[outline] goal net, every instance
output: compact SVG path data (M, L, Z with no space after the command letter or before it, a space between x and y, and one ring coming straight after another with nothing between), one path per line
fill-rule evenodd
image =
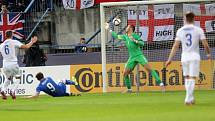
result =
M156 71L164 82L167 90L180 90L184 89L184 80L182 74L182 70L180 62L181 52L181 47L177 52L170 67L164 69L164 64L168 57L171 49L178 29L183 26L183 16L186 12L190 11L195 13L195 25L204 29L208 41L211 48L213 59L213 61L207 60L203 46L200 43L201 64L199 77L196 83L196 89L211 89L215 87L214 82L214 66L215 40L215 5L214 0L193 0L192 2L185 0L169 1L157 0L153 1L134 1L126 2L104 3L100 5L101 19L101 35L102 57L102 65L103 87L103 92L122 91L125 86L123 79L123 73L124 65L128 59L128 52L124 42L114 39L109 32L105 30L104 26L105 22L111 23L114 17L120 18L121 22L119 26L113 26L114 31L119 34L125 34L125 29L128 24L136 26L136 31L141 37L145 41L145 45L142 47L142 51L148 60L150 64ZM158 90L160 89L158 85L149 73L147 73L141 65L138 65L130 75L133 90L143 91L146 90Z

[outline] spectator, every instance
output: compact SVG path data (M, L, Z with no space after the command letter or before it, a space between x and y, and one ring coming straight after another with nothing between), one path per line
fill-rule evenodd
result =
M25 6L23 2L18 2L17 4L17 8L16 12L24 12L26 7Z
M78 44L75 48L75 52L80 53L87 52L87 48L85 40L85 38L80 38L80 43L78 43Z
M1 13L8 13L9 12L7 8L7 5L6 4L2 4L1 9Z
M24 64L25 62L26 66L26 67L33 66L45 66L45 62L47 61L47 57L44 53L42 49L39 48L39 44L37 43L35 43L30 49L26 50L23 61Z

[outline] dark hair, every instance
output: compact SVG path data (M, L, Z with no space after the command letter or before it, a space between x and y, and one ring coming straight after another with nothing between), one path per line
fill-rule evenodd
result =
M8 38L12 38L12 31L8 31L7 30L6 35L7 40Z
M131 29L132 27L133 32L135 32L135 26L134 25L130 25Z
M84 40L86 39L82 37L82 38L79 39Z
M185 14L186 20L187 22L191 23L195 22L194 21L195 14L192 12L188 12Z
M40 80L44 78L44 76L42 72L40 72L36 74L37 81L38 80Z

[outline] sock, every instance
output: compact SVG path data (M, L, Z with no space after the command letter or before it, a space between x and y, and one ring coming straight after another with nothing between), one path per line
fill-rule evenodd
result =
M155 79L158 85L159 84L161 83L161 79L160 78L154 69L153 71L152 69L151 73L152 75Z
M124 77L124 80L126 85L128 89L131 89L131 83L128 75Z
M71 80L65 80L65 84L68 85L75 85L75 82Z
M195 79L190 79L190 83L189 87L190 91L190 101L193 101L194 99L193 92L194 94L195 84Z
M77 81L76 80L76 79L71 78L74 80L70 80L64 79L60 81L67 85L78 85Z
M189 79L185 79L185 88L186 92L185 103L189 101L189 92L188 94L189 90L188 87L189 89Z
M6 79L5 80L5 81L1 90L2 91L4 91L4 93L7 89L10 83L10 80Z
M17 79L15 78L13 82L14 82L12 86L13 86L11 89L12 93L14 93L17 89L21 80L22 79Z

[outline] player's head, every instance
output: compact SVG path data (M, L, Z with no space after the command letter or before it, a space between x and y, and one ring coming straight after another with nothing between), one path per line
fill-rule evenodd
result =
M4 13L8 12L7 7L7 5L6 4L2 4L1 9L3 13Z
M193 12L187 12L185 15L185 19L186 23L188 23L189 24L194 23L194 19L195 15Z
M133 33L135 30L135 26L133 25L128 25L126 29L126 33L131 32Z
M85 44L85 38L81 37L83 38L80 38L80 42L81 44Z
M37 73L36 76L37 80L39 80L39 81L43 79L44 77L43 73L41 72Z
M7 31L6 34L6 39L12 38L13 34L12 31Z

